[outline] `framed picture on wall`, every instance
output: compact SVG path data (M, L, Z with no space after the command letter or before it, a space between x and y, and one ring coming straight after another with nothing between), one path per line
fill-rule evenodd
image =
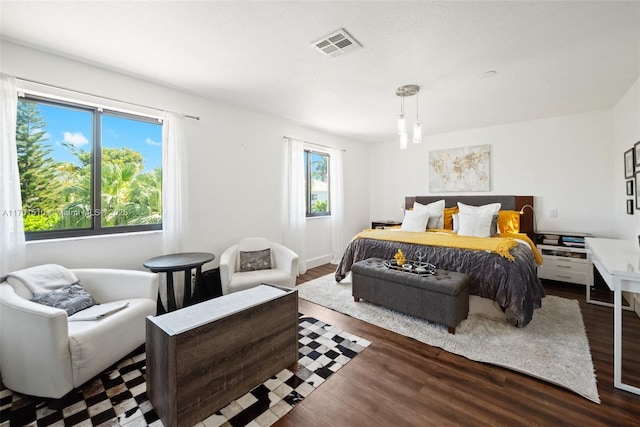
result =
M626 183L626 195L631 196L635 193L633 193L634 189L634 181L632 180L627 180Z
M634 159L635 171L636 171L640 170L640 141L634 144Z
M627 210L627 214L631 214L632 215L634 210L633 201L632 199L628 199L626 208Z
M624 153L625 178L633 178L635 170L635 161L637 157L634 155L635 151L635 147L630 149ZM638 144L635 145L638 146Z
M640 209L640 191L637 191L639 180L640 182L640 169L639 171L635 173L635 188L636 186L635 199L636 200L635 207L636 209Z

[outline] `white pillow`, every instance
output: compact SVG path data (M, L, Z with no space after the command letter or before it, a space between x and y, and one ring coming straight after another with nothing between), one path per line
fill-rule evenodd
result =
M454 213L456 214L452 214L452 231L455 233L457 233L459 228L459 220L458 213Z
M497 214L501 207L501 203L493 203L480 206L467 205L459 202L457 203L460 213L490 213L493 215Z
M436 227L440 229L444 228L444 216L445 200L444 199L424 205L414 201L413 210L416 211L424 211L428 212L429 216L441 216Z
M400 230L404 231L421 232L425 232L429 216L426 211L419 211L413 210L411 211L406 211Z
M459 228L457 234L461 236L491 237L491 225L494 215L492 212L465 213L461 212L458 215Z

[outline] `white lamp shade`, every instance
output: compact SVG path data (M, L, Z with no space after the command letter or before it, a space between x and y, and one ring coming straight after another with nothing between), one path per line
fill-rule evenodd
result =
M408 143L408 137L406 132L400 134L400 149L407 149Z
M414 124L413 131L413 142L416 143L421 143L422 141L422 134L421 125L418 121Z
M406 122L405 118L403 114L402 114L398 116L397 127L397 134L399 135L406 134Z

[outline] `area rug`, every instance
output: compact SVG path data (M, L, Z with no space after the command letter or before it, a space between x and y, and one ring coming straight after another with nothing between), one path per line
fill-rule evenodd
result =
M128 357L76 391L65 408L58 410L49 409L44 400L22 396L5 388L0 391L0 426L60 426L96 426L100 425L137 427L142 426L163 426L146 395L145 370L145 353L142 347L139 352ZM301 317L299 321L299 362L293 370L286 369L249 392L197 425L201 427L230 426L269 426L287 413L328 378L368 346L371 342L310 317Z
M367 322L476 361L492 364L523 373L568 389L596 403L600 403L590 349L578 301L552 296L545 297L541 308L536 310L532 321L525 328L516 328L510 324L488 317L482 313L470 312L469 317L456 328L455 335L449 334L446 327L361 301L356 304L352 296L350 276L339 284L335 282L333 273L297 286L299 297Z

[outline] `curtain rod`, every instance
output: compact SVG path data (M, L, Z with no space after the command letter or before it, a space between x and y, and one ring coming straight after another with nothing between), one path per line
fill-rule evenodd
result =
M103 96L90 93L67 88L42 82L24 78L18 77L16 75L16 79L26 82L44 86L76 93L93 97L121 103L130 105L154 110L164 112L164 110L157 108L131 102ZM184 115L187 119L188 118L196 120L200 120L200 116Z
M283 136L283 139L294 139L303 142L303 143L317 146L331 149L335 149L335 147L331 147L326 145L319 144L303 140L296 138L285 136ZM348 151L345 149L339 149L340 151L344 152Z

